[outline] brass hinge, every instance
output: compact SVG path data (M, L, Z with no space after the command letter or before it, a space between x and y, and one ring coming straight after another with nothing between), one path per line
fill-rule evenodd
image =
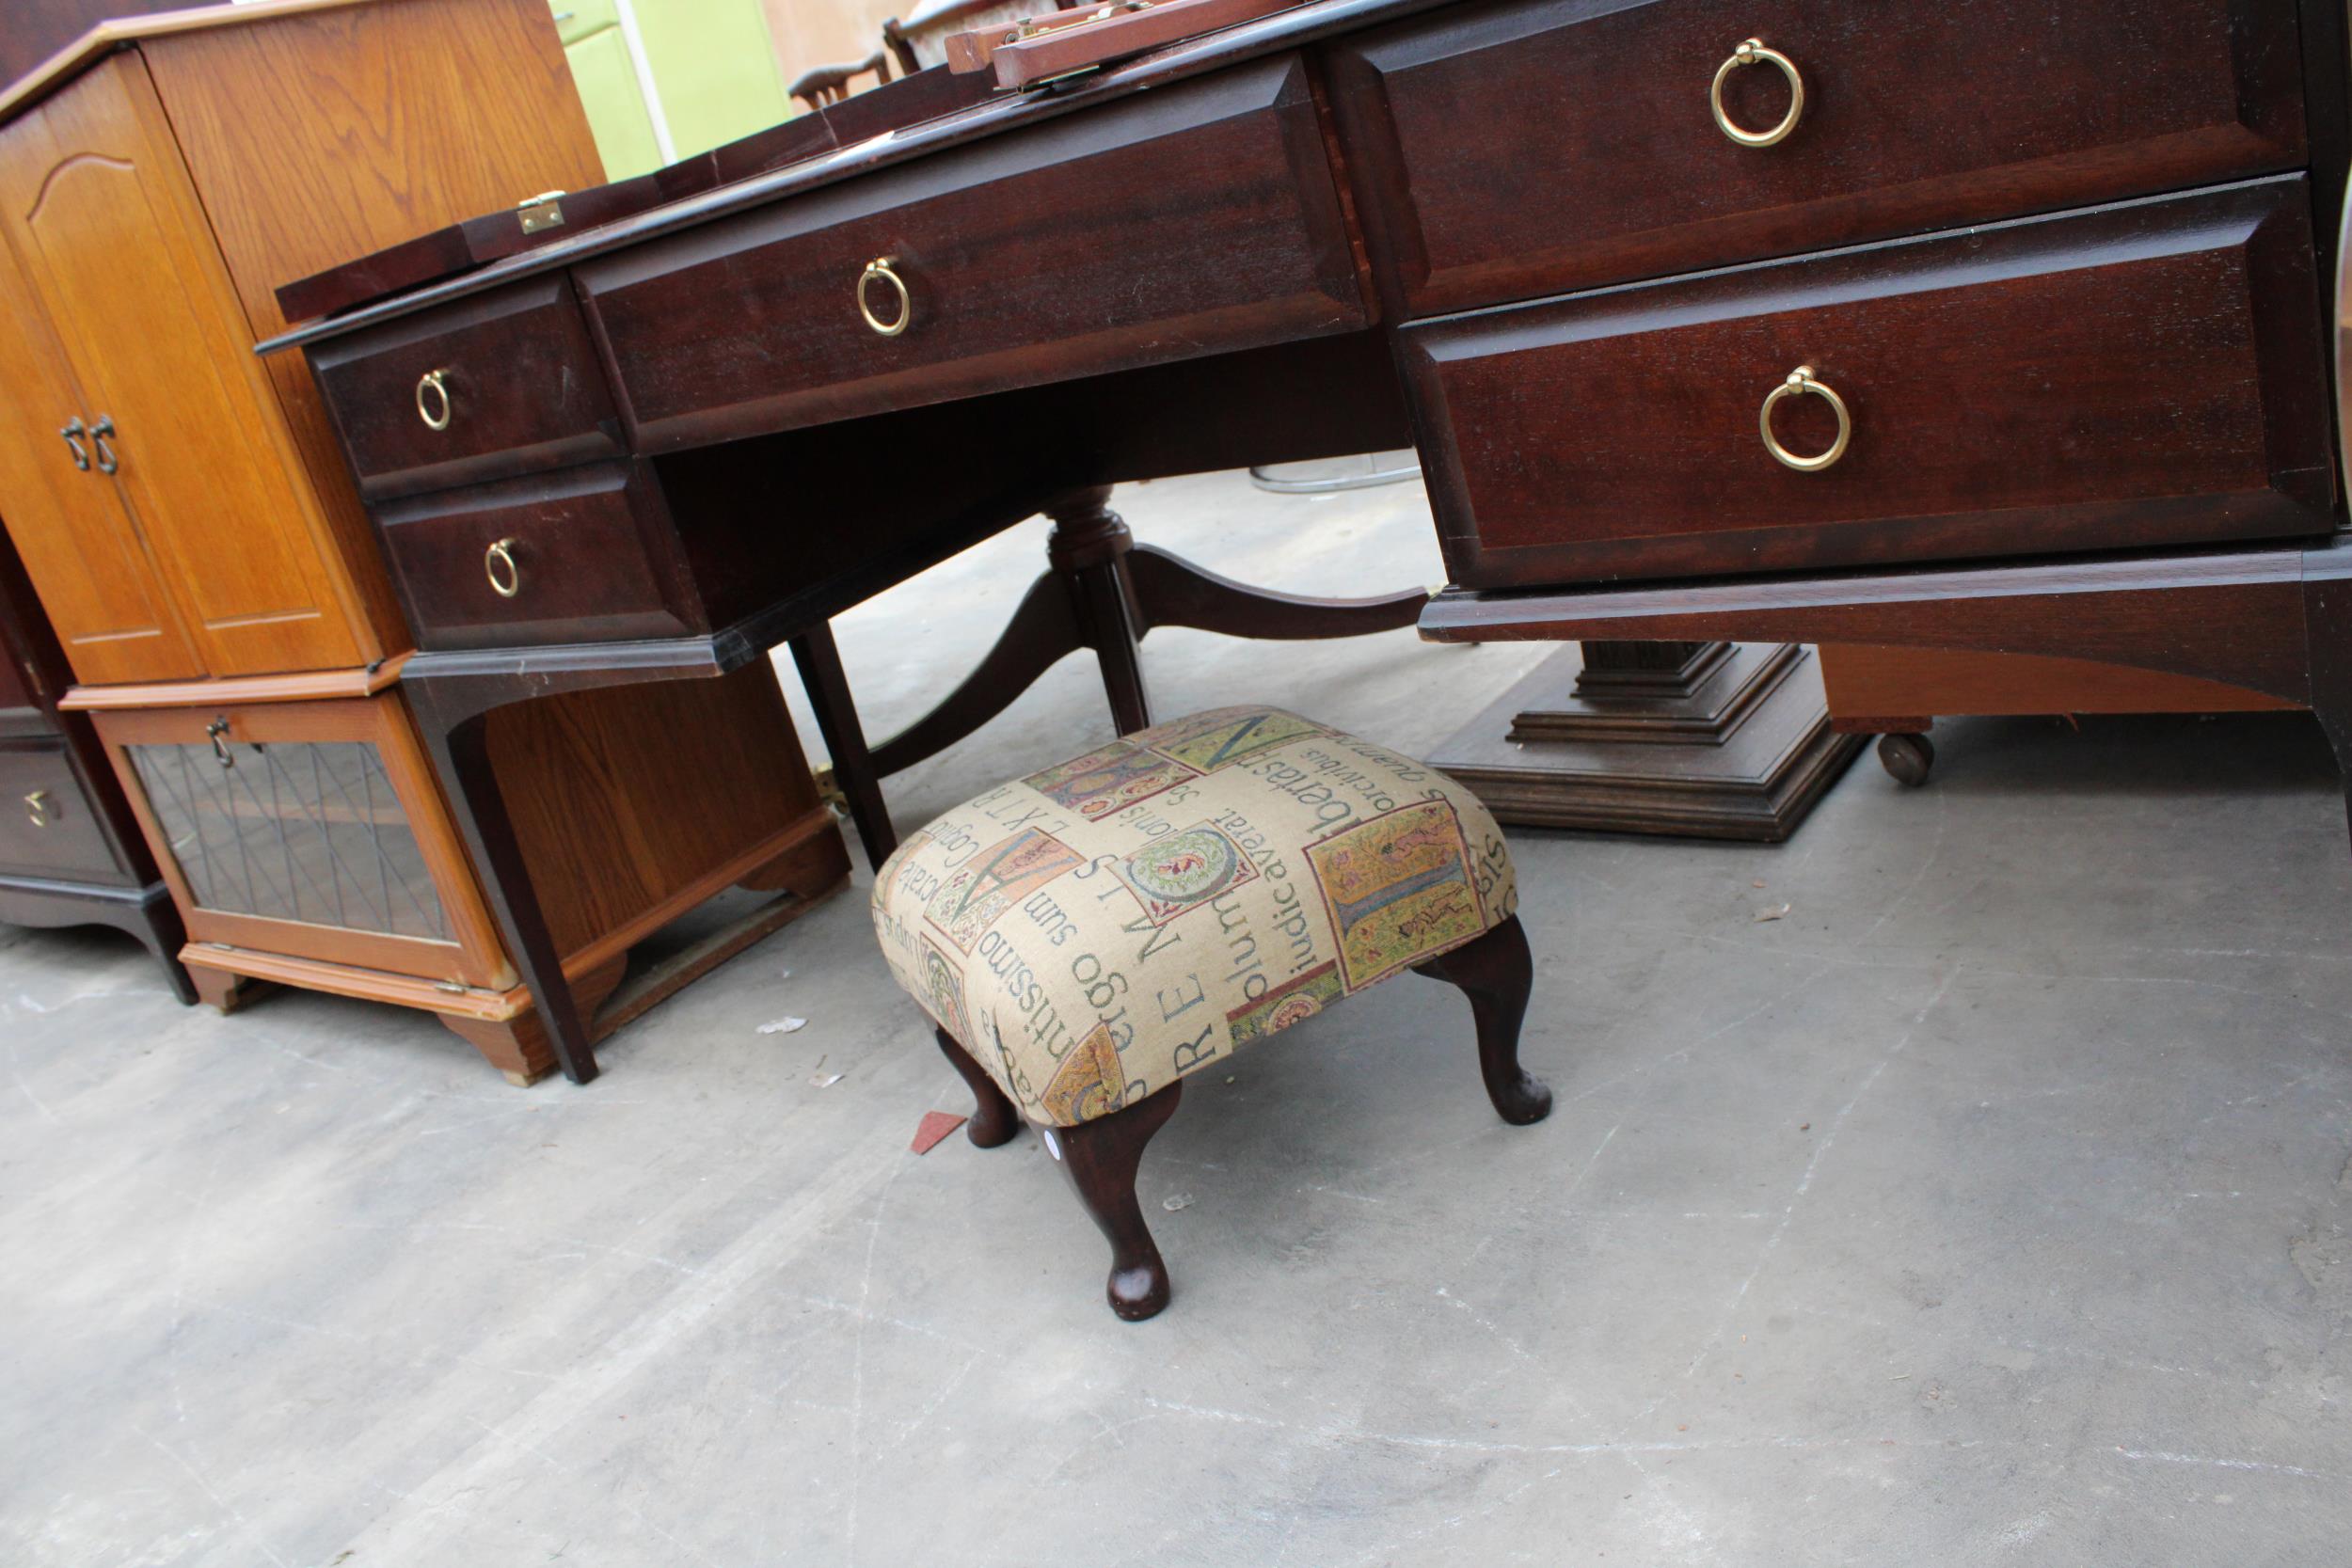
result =
M547 191L518 203L516 210L524 235L532 235L564 225L564 217L560 199L568 193L561 190Z

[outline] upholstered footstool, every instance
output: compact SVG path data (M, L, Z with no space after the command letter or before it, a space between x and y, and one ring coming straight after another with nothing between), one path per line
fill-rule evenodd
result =
M940 1044L978 1100L968 1135L982 1148L1003 1144L1029 1118L1111 1244L1110 1305L1124 1319L1149 1318L1168 1304L1168 1275L1136 1199L1135 1178L1145 1145L1175 1110L1185 1076L1221 1068L1234 1053L1409 969L1456 985L1471 1000L1486 1090L1505 1121L1528 1125L1549 1113L1550 1092L1518 1068L1516 1051L1532 976L1508 848L1493 819L1469 792L1426 765L1285 711L1236 706L1146 729L982 794L909 837L878 874L872 904L877 933L894 973L936 1024Z

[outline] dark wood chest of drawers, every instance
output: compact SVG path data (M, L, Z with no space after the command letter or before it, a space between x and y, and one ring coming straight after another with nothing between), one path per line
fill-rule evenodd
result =
M34 926L105 925L126 931L150 947L181 1001L193 1003L196 993L176 958L184 938L179 917L87 718L56 709L69 680L64 655L40 609L4 528L0 526L0 921Z

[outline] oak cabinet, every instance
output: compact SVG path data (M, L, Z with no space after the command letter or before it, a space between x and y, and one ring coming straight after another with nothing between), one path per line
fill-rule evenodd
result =
M313 388L250 354L255 341L281 326L272 291L319 266L545 189L595 184L601 177L550 22L532 0L403 0L144 32L127 23L125 46L0 97L0 480L13 533L78 679L89 686L347 669L397 656L410 641Z
M227 1007L255 980L288 984L431 1010L518 1082L548 1071L554 1057L495 917L502 884L469 857L397 681L414 637L317 388L299 362L257 358L253 344L285 326L276 289L338 262L552 189L584 190L603 177L545 0L309 0L108 23L0 95L0 499L31 583L24 602L61 650L34 719L17 674L0 680L0 918L44 918L58 887L104 884L170 927L199 992ZM619 988L611 1028L845 882L847 849L809 772L772 675L765 667L684 701L647 689L553 701L499 715L488 742L567 973L587 1009ZM433 344L408 345L367 368L391 404L379 488L398 495L470 481L469 453L516 435L482 420L502 406L549 420L548 466L617 450L617 420L567 293L526 300L512 354L441 367ZM483 584L472 642L512 641L501 615L662 630L662 605L613 604L552 566L596 540L565 521L601 523L623 541L640 526L615 495L573 517L559 505L420 527L405 538L481 584L479 523L513 531L524 587L510 600ZM779 895L659 974L629 975L629 948L733 886ZM543 363L532 322L560 309L574 359ZM417 382L440 368L453 424L421 420Z

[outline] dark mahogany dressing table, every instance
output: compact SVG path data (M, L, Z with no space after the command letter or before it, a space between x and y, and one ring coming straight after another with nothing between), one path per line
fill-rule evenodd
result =
M570 1075L595 1073L485 759L483 716L543 693L724 673L790 641L871 855L893 843L875 779L971 732L1066 650L1095 650L1122 731L1146 721L1136 641L1156 624L1276 637L1337 635L1412 621L1438 639L1817 640L2061 655L2197 674L2313 706L2352 763L2352 551L2333 545L2341 516L2328 301L2345 170L2344 8L2313 0L1813 0L1322 1L1028 95L998 97L686 195L350 309L263 346L304 348L334 415L420 642L401 679ZM1131 545L1103 499L1115 482L1413 445L1421 449L1452 583L1443 592L1338 606L1267 597ZM826 626L828 616L1041 510L1055 516L1054 562L985 665L928 720L869 752Z

